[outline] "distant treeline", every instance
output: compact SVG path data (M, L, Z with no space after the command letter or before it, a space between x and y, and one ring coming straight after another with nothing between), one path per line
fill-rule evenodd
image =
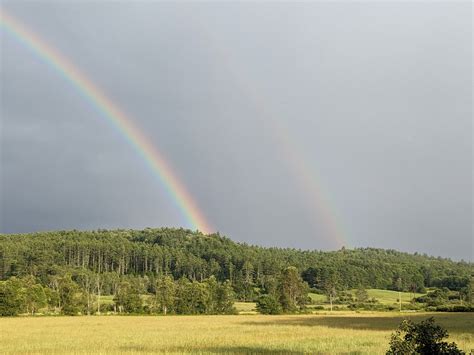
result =
M114 272L120 275L136 275L153 277L159 275L171 275L175 279L185 277L191 280L203 280L214 275L219 282L229 280L241 299L249 298L252 288L264 286L269 277L276 276L287 266L295 266L312 288L323 289L330 283L344 289L360 287L412 291L414 286L419 290L425 287L445 287L458 290L466 285L473 270L473 263L457 262L447 259L380 249L343 249L331 252L276 248L266 248L234 242L217 234L207 235L183 229L146 229L134 230L65 231L9 235L0 235L0 279L6 279L12 276L32 275L44 280L58 268L83 268L98 273Z
M178 313L232 313L229 300L254 301L263 295L268 296L265 302L279 302L277 306L287 310L294 309L304 305L308 287L330 295L336 291L358 288L373 288L423 292L426 287L446 287L452 290L462 290L469 286L474 264L466 262L457 262L447 259L380 249L344 249L330 252L277 248L266 248L234 242L218 234L204 235L187 229L157 229L133 230L64 231L9 235L0 235L0 280L9 280L11 288L28 289L28 284L59 292L59 281L68 289L78 287L90 308L91 301L86 298L92 295L114 295L115 305L127 308L120 300L120 290L128 289L135 299L142 293L161 297L156 289L167 282L174 300L183 299L185 293L202 294L206 302L189 300L202 305L187 311L179 310L174 302L172 311ZM285 277L291 279L292 291L290 304L285 306ZM160 307L163 314L168 311L161 301L158 306L149 301L148 307ZM78 292L71 292L73 298Z

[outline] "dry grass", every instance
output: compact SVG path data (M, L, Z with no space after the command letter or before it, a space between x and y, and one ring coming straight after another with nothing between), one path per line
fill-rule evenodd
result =
M239 314L258 314L257 310L256 309L256 303L254 302L236 302L235 301L234 306Z
M6 318L0 319L0 354L75 354L94 353L108 354L125 353L129 354L162 353L295 353L385 353L390 334L404 316L418 320L427 318L430 314L360 313L335 313L330 315L267 316L257 315L223 316L121 316ZM450 340L455 342L466 351L474 348L474 320L471 314L437 314L433 316L451 332Z

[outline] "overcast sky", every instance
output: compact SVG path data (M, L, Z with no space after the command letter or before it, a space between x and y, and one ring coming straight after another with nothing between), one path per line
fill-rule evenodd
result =
M69 58L117 103L165 156L213 226L232 239L261 245L319 249L372 246L468 259L472 259L472 3L370 3L240 3L78 2L72 3L3 1L0 6ZM1 34L1 232L11 233L61 229L132 228L188 225L172 200L127 141L60 75L3 30Z

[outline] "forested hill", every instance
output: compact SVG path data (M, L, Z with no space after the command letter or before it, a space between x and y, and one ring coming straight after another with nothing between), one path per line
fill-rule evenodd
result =
M405 290L422 289L429 286L456 288L463 287L472 273L473 263L457 262L446 259L382 249L346 249L330 252L275 248L266 248L234 242L218 234L206 235L188 230L163 228L159 229L130 230L65 231L33 233L29 234L0 235L0 280L16 276L32 275L44 280L51 275L69 270L88 269L96 273L115 273L122 275L154 277L165 274L171 275L176 279L183 277L199 280L203 280L213 275L220 281L230 280L238 295L250 287L265 287L265 283L288 266L295 266L312 288L324 289L329 284L345 289L360 287Z

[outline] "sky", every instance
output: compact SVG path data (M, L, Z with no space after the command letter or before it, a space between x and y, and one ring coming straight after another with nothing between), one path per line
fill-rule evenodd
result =
M1 7L66 57L128 115L164 157L214 229L236 241L259 245L329 250L347 247L380 247L467 260L473 260L472 161L472 8L471 2L315 2L309 3L229 2L221 3L76 1L71 3L3 1ZM6 31L1 30L1 96L0 233L18 233L59 229L136 228L190 225L162 184L129 143L79 92L50 66Z

